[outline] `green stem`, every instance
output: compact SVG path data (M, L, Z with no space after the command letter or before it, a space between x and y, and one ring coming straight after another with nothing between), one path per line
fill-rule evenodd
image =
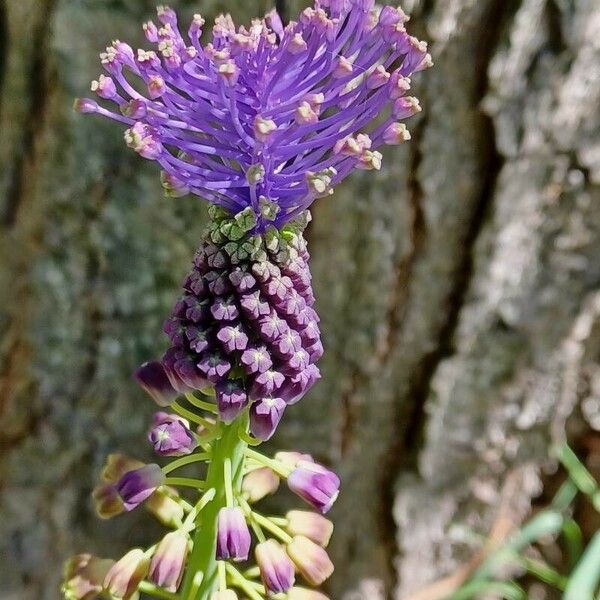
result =
M230 461L231 466L233 494L240 494L244 463L244 452L248 445L238 436L241 419L246 429L248 417L245 413L230 425L223 427L222 436L212 444L212 454L208 469L206 480L206 488L215 488L216 492L214 499L204 507L201 516L201 524L195 529L193 550L188 562L188 566L182 587L181 597L187 600L208 600L210 596L218 587L218 569L216 557L217 520L220 509L227 505L224 478L226 460ZM201 571L204 575L201 583L196 592L193 588L194 576Z
M186 394L186 398L188 402L197 408L204 410L213 414L218 414L218 409L214 403L208 402L197 398L191 393Z
M139 591L149 595L168 600L178 600L178 596L159 587L147 581L143 581L139 584L138 589Z
M197 462L205 461L210 459L210 453L194 453L177 459L166 465L162 469L165 475L181 467Z

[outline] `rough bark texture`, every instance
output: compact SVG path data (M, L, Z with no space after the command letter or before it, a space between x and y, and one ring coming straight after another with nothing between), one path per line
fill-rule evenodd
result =
M593 428L600 429L600 6L596 0L415 0L407 3L415 32L431 41L436 67L420 76L415 87L425 111L412 125L413 142L387 154L383 173L359 175L316 208L309 234L316 291L325 337L324 378L307 399L291 411L275 442L308 450L340 469L345 490L333 514L338 526L332 549L338 571L330 590L334 600L401 599L443 574L450 573L476 551L495 519L502 497L516 519L526 513L553 444L581 414ZM98 69L97 53L112 37L141 41L139 24L150 15L153 2L117 0L0 0L0 555L2 600L55 600L61 560L82 548L116 556L128 545L149 540L153 530L143 513L102 524L94 517L88 497L105 453L117 449L148 457L143 431L152 406L129 378L134 366L165 348L159 330L201 232L205 212L199 202L162 200L155 170L124 147L118 127L71 113L72 96L81 95ZM233 1L204 3L200 8L211 15L225 7L243 19L268 7ZM198 11L197 1L172 2L188 13ZM299 6L286 3L288 15Z

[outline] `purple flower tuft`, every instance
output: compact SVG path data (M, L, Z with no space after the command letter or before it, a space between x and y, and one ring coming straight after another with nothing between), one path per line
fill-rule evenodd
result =
M404 139L404 133L389 127L420 110L417 103L403 96L410 86L408 77L432 64L426 44L409 35L405 28L406 16L401 9L386 6L377 13L369 0L317 2L284 28L277 13L272 11L262 20L236 30L230 15L218 17L212 30L212 42L200 43L204 20L196 14L185 39L180 32L175 11L159 6L158 18L162 26L149 22L143 26L147 40L157 46L156 50L133 50L123 42L114 42L100 57L109 76L102 76L92 83L92 90L109 108L89 99L78 100L76 110L107 116L126 125L125 140L128 146L145 158L159 162L165 173L163 182L169 195L195 194L234 213L250 207L258 219L257 228L262 232L271 221L277 228L307 209L316 198L326 196L354 169L380 169L382 159L377 147ZM284 294L285 283L274 281L270 286L274 295ZM229 283L243 287L251 285L250 278Z

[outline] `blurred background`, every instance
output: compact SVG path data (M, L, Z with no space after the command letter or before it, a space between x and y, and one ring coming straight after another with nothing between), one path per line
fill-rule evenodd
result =
M386 153L381 173L355 174L331 198L317 203L308 235L326 352L321 364L324 378L304 401L290 410L273 443L309 451L341 473L344 491L332 514L336 524L332 552L337 569L329 591L333 600L434 600L447 597L472 575L491 539L501 540L542 507L564 478L551 450L566 439L596 477L600 467L600 4L597 0L405 0L412 33L430 42L436 67L417 76L413 88L425 110L409 124L413 141ZM94 515L89 494L106 453L118 450L149 459L145 430L154 406L130 378L134 368L166 349L160 329L200 238L206 209L197 199L163 199L156 168L126 148L118 125L71 112L73 97L85 94L100 71L98 54L113 38L144 46L140 23L154 16L154 2L143 0L0 0L0 599L5 600L57 600L62 560L83 549L115 557L133 544L147 542L154 531L145 514L133 514L102 523ZM271 8L268 2L172 0L185 19L200 11L208 20L226 10L240 23ZM598 517L585 500L569 500L585 543L598 527ZM527 598L558 598L551 586L522 579ZM296 0L280 0L279 7L289 19L304 5ZM557 570L565 567L556 549Z

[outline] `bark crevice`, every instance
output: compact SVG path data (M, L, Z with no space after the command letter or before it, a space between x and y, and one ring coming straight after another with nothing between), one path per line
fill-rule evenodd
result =
M26 183L30 174L27 167L35 162L34 158L36 145L36 137L45 124L49 98L51 93L51 68L49 62L49 45L53 29L49 25L57 0L44 0L43 4L31 35L31 42L32 52L27 79L27 98L30 104L27 116L24 122L24 132L21 144L21 151L17 154L12 170L12 174L7 186L3 212L0 216L0 223L8 229L12 229L16 222L19 210L25 199L26 193ZM0 30L0 40L7 38L10 32L6 31L4 36ZM2 9L0 9L0 27L3 20L6 24L6 19L2 19ZM2 65L0 61L0 85L2 82ZM0 55L4 57L5 53L0 46Z

